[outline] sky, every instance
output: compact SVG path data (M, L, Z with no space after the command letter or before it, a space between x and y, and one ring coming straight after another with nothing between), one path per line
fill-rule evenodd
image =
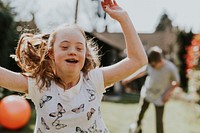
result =
M195 33L200 33L200 0L117 0L118 4L127 11L137 31L141 33L150 33L154 32L162 14L167 13L169 17L173 21L173 25L178 27L187 31L191 30ZM15 12L18 14L15 19L17 21L21 20L26 21L30 20L32 18L30 13L34 11L36 23L40 30L44 32L48 32L52 30L52 29L60 24L67 22L68 23L73 23L75 14L75 6L76 0L3 0L4 3L10 2L12 7L14 7ZM105 19L96 17L95 11L97 10L98 6L98 2L94 0L79 0L79 7L78 18L77 23L87 31L91 32L94 29L99 32L103 32L105 29L105 25L108 25L108 32L121 32L121 28L119 23L108 17L107 17L106 21Z

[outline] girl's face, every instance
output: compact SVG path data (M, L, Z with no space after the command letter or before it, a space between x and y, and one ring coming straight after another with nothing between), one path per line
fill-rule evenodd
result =
M79 29L70 27L66 27L68 28L65 28L58 30L56 36L55 35L55 40L53 48L53 54L52 58L53 58L55 62L56 72L59 72L61 75L63 72L69 73L67 74L79 73L83 67L85 62L86 48L86 40L85 38Z

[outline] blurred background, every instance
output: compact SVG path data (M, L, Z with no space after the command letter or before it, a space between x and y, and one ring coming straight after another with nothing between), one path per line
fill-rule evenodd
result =
M146 50L153 46L158 46L163 49L165 57L177 65L181 79L181 86L174 91L172 98L167 104L166 111L164 118L165 128L165 133L200 133L200 84L200 15L199 0L150 0L116 0L128 13L132 20ZM101 59L101 66L106 66L111 65L125 58L125 43L121 28L118 22L117 22L104 13L100 5L100 0L27 0L0 0L0 66L4 67L13 71L20 72L20 70L10 55L14 54L16 45L20 35L25 32L36 33L49 33L57 26L63 23L75 23L81 26L85 31L88 37L93 38L97 43L100 49ZM102 108L105 121L111 133L124 133L128 132L129 125L135 120L141 88L145 80L145 76L134 81L126 86L122 86L121 82L117 83L112 87L107 90L103 99ZM144 119L144 133L155 133L154 107L150 107ZM10 131L0 126L0 133L32 133L34 128L35 120L35 112L33 104L29 101L32 108L32 114L31 119L25 128L15 131ZM19 94L0 88L0 98L13 94Z

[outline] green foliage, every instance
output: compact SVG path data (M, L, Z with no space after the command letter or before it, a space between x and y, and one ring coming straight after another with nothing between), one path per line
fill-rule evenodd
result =
M177 38L179 39L177 39L179 46L178 56L180 61L179 71L181 79L181 87L183 88L187 88L188 86L188 82L187 73L186 56L187 52L186 49L191 43L193 37L193 33L191 32L187 33L184 31L182 31L178 33L178 37Z
M198 100L200 96L200 81L199 83L200 79L200 70L193 70L191 71L190 71L188 75L189 75L189 79L188 83L189 89L191 92L192 93L197 93L195 94L199 95ZM198 102L198 104L200 104L200 100L196 102Z
M200 34L193 36L193 39L190 44L192 44L188 47L187 48L186 62L187 66L187 71L189 79L189 84L188 82L189 90L190 92L195 94L198 95L198 100L200 96L200 81L199 83L200 79ZM200 105L200 101L198 101L199 103Z
M11 11L11 7L10 9L8 5L4 5L1 1L0 4L0 26L0 46L0 64L1 66L9 69L15 71L19 70L15 62L11 57L10 59L10 54L13 54L15 52L15 48L17 45L18 37L18 33L16 31L16 24L13 19L14 15Z
M14 15L9 7L9 5L4 5L0 0L0 66L11 70L14 71L19 71L19 69L17 66L15 61L11 58L10 57L11 54L14 54L15 50L16 45L17 47L18 34L15 29L16 29L15 23L13 19ZM6 95L12 94L13 92L6 90L1 88L0 91L0 98L4 97ZM1 76L3 76L2 74Z

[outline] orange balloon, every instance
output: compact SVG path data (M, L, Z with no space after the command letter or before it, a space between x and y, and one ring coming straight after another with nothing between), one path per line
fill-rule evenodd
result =
M29 103L23 98L19 96L15 95L11 95L2 99L0 103L0 124L4 127L9 129L14 130L21 128L27 124L30 118L31 114L31 109Z

